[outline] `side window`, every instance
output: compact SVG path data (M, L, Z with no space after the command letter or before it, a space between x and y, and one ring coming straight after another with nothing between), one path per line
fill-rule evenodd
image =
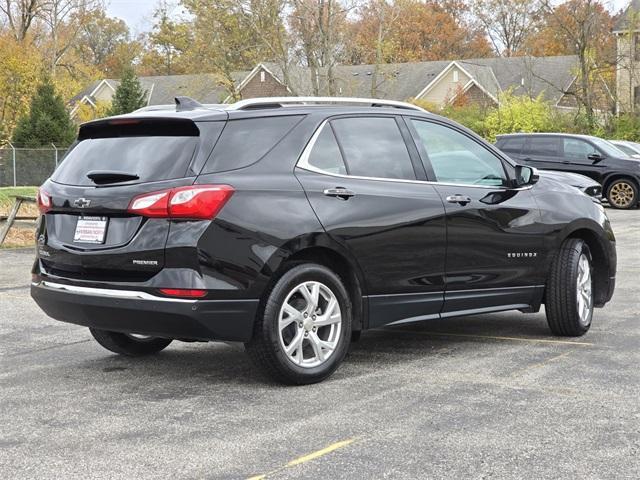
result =
M528 154L533 155L560 157L561 155L561 137L546 137L532 136L529 140Z
M299 122L302 116L290 116L264 117L233 120L228 121L213 151L204 168L203 173L214 173L246 167L258 161L265 155Z
M497 144L498 148L504 152L512 153L516 154L520 154L524 146L525 141L524 137L519 137L515 138L507 138L502 140Z
M507 184L507 179L502 161L486 148L467 136L453 129L439 124L417 120L411 120L425 148L435 175L437 182L474 185L502 186Z
M583 140L572 138L563 138L564 148L564 156L569 159L581 161L586 162L590 162L587 157L596 151L594 147L585 141Z
M344 154L347 167L350 175L394 179L416 179L408 150L395 119L390 117L361 117L357 118L342 118L331 121L335 134Z
M331 173L340 174L344 175L348 173L343 159L332 129L330 124L325 124L312 149L308 159L308 164L322 170Z

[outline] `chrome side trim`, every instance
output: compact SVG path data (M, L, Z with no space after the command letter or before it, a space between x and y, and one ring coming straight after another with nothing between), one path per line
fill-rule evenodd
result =
M531 189L534 185L529 185L516 188L493 186L478 185L460 184L428 181L420 180L398 179L394 179L378 177L372 177L340 174L326 171L309 164L309 157L314 146L323 129L330 119L323 121L314 133L299 158L296 167L311 172L339 178L347 178L388 182L417 184L450 186L459 187L467 187L494 190L495 191L518 191Z
M130 290L124 290L108 289L61 284L47 281L33 282L31 286L37 286L64 291L75 294L125 299L133 299L159 301L166 302L189 303L195 303L197 300L175 298L168 298L152 295L145 292Z

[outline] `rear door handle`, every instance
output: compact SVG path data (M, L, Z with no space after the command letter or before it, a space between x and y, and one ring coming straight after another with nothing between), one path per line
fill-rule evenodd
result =
M355 192L352 191L343 187L337 187L333 188L325 189L323 192L324 195L339 198L343 200L347 200L351 197L355 196Z
M457 203L461 205L461 206L465 206L469 203L471 202L471 198L467 196L458 194L455 195L447 196L446 201L450 203Z

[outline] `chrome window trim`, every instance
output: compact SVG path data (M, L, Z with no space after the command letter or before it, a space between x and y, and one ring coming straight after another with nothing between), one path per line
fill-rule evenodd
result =
M496 186L476 185L436 182L424 180L395 179L380 177L372 177L352 175L347 175L330 172L319 168L309 164L309 160L311 152L315 144L323 129L331 119L326 119L321 123L308 142L298 160L296 167L308 171L338 178L347 178L388 182L449 186L478 188L487 189L498 191L517 190L515 191L531 189L533 185L528 185L523 187L513 188L501 186Z
M68 292L74 294L98 296L104 297L126 299L130 299L147 300L169 302L188 303L195 303L197 300L175 298L168 298L152 295L145 292L130 290L107 289L91 287L86 287L56 283L42 280L41 282L33 282L32 286L39 286Z

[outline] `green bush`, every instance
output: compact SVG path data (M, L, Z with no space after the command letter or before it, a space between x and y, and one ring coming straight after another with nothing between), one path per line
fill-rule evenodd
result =
M524 96L519 96L513 95L510 91L501 95L499 107L491 112L487 116L485 124L486 128L486 137L489 141L494 142L497 135L506 133L527 132L547 132L554 131L553 111L550 105L542 99L541 95L534 99Z
M487 138L489 133L487 127L486 120L488 116L496 110L494 107L485 107L481 105L472 104L461 106L455 106L451 105L444 108L440 111L440 114L455 121L472 130L479 135Z
M611 117L605 128L604 136L608 138L632 141L636 142L640 141L640 116L635 114L622 114L616 117Z

